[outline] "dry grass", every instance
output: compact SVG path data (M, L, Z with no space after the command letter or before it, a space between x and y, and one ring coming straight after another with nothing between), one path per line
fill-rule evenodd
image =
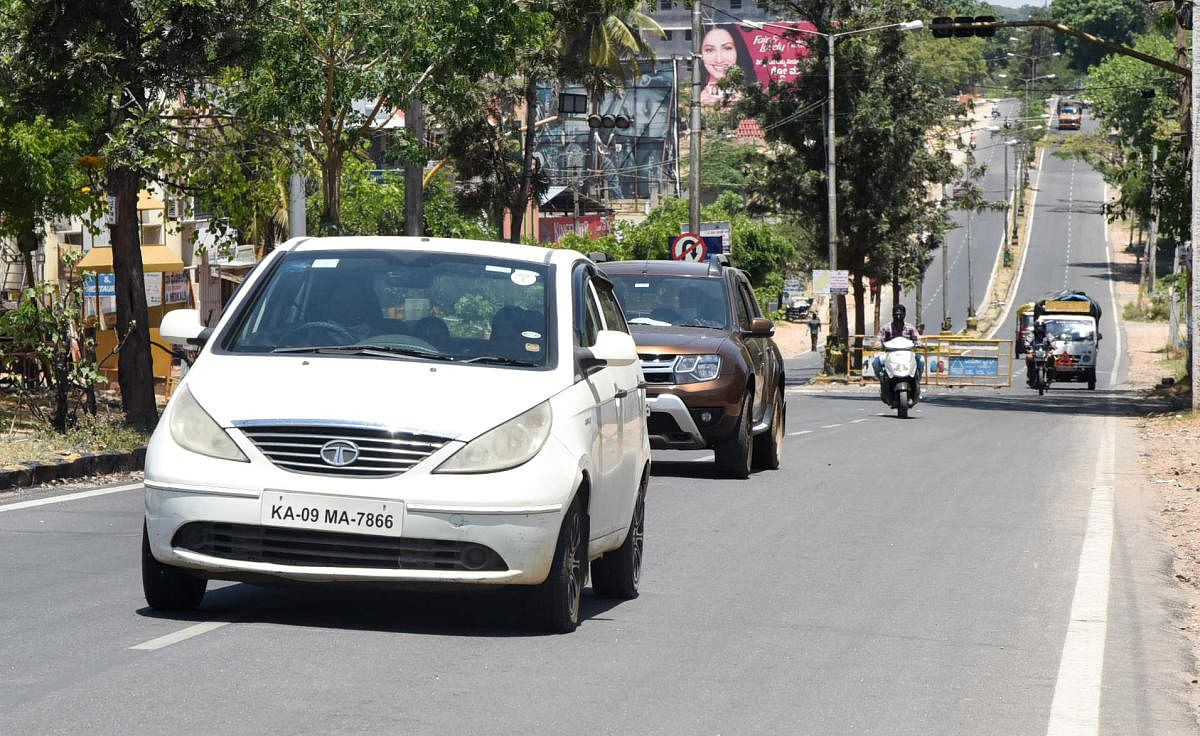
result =
M99 411L96 417L84 417L76 428L64 435L56 432L49 426L37 421L25 406L12 395L0 396L0 466L65 458L69 459L80 454L113 450L128 451L145 444L148 436L123 424L119 404L111 397L105 397L99 402ZM47 405L43 398L41 405Z

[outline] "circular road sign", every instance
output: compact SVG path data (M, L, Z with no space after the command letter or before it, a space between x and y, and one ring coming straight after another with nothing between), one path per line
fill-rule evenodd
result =
M671 245L671 257L675 260L691 262L705 262L707 255L707 247L703 239L698 235L691 233L684 233L677 237Z

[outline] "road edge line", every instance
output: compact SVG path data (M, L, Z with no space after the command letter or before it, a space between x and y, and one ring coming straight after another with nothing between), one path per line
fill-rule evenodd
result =
M1087 521L1069 619L1046 731L1047 736L1097 736L1100 730L1100 714L1107 629L1112 547L1114 534L1115 429L1113 418L1105 417L1103 426Z
M7 504L0 504L0 513L31 508L58 503L138 489L143 487L142 482L131 484L104 488L64 495Z
M1031 245L1031 236L1034 217L1036 210L1037 197L1040 190L1040 178L1043 170L1045 146L1039 150L1038 172L1031 199L1029 217L1027 222L1025 242L1017 272L1014 276L1012 290L1007 299L1005 309L986 338L990 340L995 339L996 333L1005 325L1012 307L1013 299L1017 293Z
M166 635L158 637L136 645L130 646L130 650L154 651L165 647L203 634L227 625L230 621L211 621L196 624Z

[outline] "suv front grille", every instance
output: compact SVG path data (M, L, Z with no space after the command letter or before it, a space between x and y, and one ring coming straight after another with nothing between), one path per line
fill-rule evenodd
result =
M234 423L272 463L288 471L306 473L372 478L394 476L402 473L442 447L448 440L444 438L373 427L242 423ZM358 449L358 456L349 464L338 466L327 462L322 456L322 447L335 440L350 442Z
M212 522L192 522L181 527L174 536L171 546L222 559L286 565L411 570L474 571L506 571L508 567L495 551L486 546L468 542L381 536Z
M673 355L657 355L641 354L639 356L645 380L652 384L674 384L674 379L673 367L677 357Z

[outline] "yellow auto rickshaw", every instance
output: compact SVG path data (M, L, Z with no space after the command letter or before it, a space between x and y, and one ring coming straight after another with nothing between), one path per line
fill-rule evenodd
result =
M1020 306L1016 311L1016 322L1014 340L1014 357L1020 358L1031 349L1034 336L1035 320L1035 302L1029 302Z

